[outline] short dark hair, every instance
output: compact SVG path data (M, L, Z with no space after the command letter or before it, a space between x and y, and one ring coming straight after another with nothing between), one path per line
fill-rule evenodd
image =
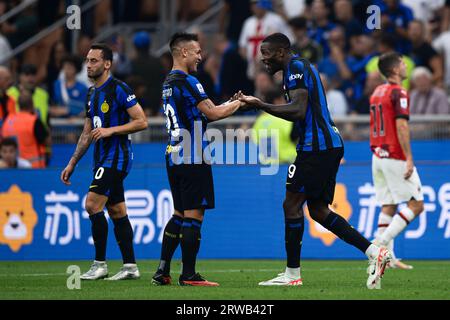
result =
M75 68L77 73L79 73L82 69L82 64L81 59L76 56L72 55L66 55L62 60L62 65L64 65L66 63L72 64Z
M289 38L285 35L281 33L275 33L266 37L263 41L263 43L269 43L275 45L275 47L280 48L289 49L291 48L291 44Z
M171 38L169 45L171 53L172 51L173 53L174 48L182 42L194 41L198 41L198 35L196 34L191 33L179 32L180 33L175 33Z
M90 49L93 50L101 50L102 52L102 57L104 60L108 60L112 62L111 63L113 62L113 54L112 50L107 44L101 43L95 43L91 45Z
M36 65L32 64L23 64L20 70L20 74L24 74L29 75L29 74L36 75L37 73L37 69Z
M379 59L378 64L378 68L381 73L387 78L388 77L392 74L393 68L397 66L400 62L402 55L399 53L395 52L391 52L389 53L383 54Z
M0 142L0 148L4 146L12 146L16 149L18 149L18 144L15 138L9 137L5 137L7 138L3 138Z

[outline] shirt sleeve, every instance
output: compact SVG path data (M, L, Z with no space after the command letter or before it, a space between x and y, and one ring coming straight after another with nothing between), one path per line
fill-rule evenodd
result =
M286 79L287 83L287 89L290 90L298 89L300 88L304 89L308 89L306 82L307 70L304 66L304 64L300 61L295 61L291 64L290 69L290 71L288 75L288 79Z
M187 84L186 86L189 93L192 96L194 104L197 105L202 101L208 99L208 97L203 87L199 81L194 77L188 77L187 80Z
M394 108L395 118L402 118L408 120L409 120L410 107L409 104L409 98L406 90L402 89L393 89L391 95L392 103Z
M118 103L121 108L128 109L134 106L138 103L136 96L133 92L129 86L122 82L122 83L118 84L116 91L117 99Z

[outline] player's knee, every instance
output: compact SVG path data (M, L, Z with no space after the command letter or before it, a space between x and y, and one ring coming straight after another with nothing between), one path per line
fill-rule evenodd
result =
M298 218L300 217L298 212L298 208L295 207L295 203L292 203L294 202L288 200L284 200L283 205L283 209L285 217L285 218L289 219L293 219Z
M101 211L102 211L103 207L102 209L99 204L95 201L91 199L87 198L86 201L85 205L85 209L88 213L90 215L96 214L97 213Z

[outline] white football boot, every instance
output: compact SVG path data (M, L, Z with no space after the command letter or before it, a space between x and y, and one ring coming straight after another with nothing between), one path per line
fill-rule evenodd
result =
M259 283L260 286L299 286L303 284L302 279L300 275L300 268L294 268L296 269L286 267L286 271L284 273L280 273L274 278L270 280L264 281Z
M367 270L368 273L367 286L368 289L381 289L381 279L384 273L387 264L392 260L392 256L390 252L386 248L380 247L378 251L377 255L369 259L369 266Z
M104 279L113 281L118 280L126 280L139 279L140 277L140 273L138 269L136 264L124 264L123 266L118 273L113 276L109 278Z
M103 279L107 277L108 275L108 270L106 262L94 261L91 266L90 270L80 276L81 281L82 280L94 280Z

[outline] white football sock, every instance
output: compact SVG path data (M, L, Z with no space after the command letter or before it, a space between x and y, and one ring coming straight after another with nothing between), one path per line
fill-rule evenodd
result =
M379 247L373 244L371 244L365 252L366 256L370 259L377 257L378 253Z
M377 237L377 241L383 246L387 246L389 242L405 229L408 224L416 217L410 208L406 207L400 211L395 215L390 224L383 233L383 234Z
M383 212L382 211L379 215L378 220L378 227L376 233L376 238L377 238L383 234L386 229L392 221L393 217Z
M300 267L298 268L292 268L286 267L285 272L285 274L288 278L297 279L301 277L300 274Z

